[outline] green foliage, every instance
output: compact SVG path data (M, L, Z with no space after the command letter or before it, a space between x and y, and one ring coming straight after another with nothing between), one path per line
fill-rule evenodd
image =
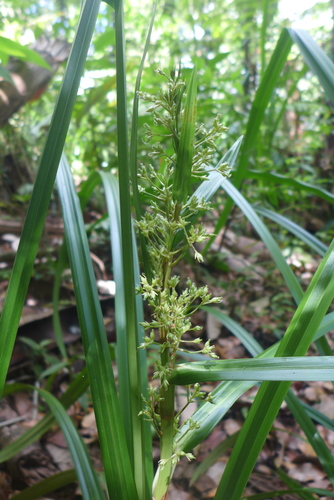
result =
M164 499L176 464L183 455L192 460L191 449L203 440L240 396L259 379L261 387L238 437L215 498L239 500L269 430L284 398L310 442L334 485L334 460L309 416L328 426L325 418L305 408L289 390L290 380L298 378L313 380L333 378L332 359L327 356L304 358L313 340L321 355L330 353L324 336L333 328L333 313L326 314L334 295L333 280L334 262L333 243L328 247L289 220L260 207L257 212L275 220L324 257L305 294L272 235L240 190L247 177L298 189L332 202L330 189L312 185L316 173L312 170L310 180L292 178L285 152L291 141L287 139L282 152L277 145L288 134L279 123L289 105L301 117L300 101L291 99L298 86L300 61L288 57L295 41L307 63L315 73L329 98L333 98L334 66L310 36L301 31L283 29L273 50L269 27L273 24L278 2L233 2L227 18L227 2L210 8L200 1L183 15L178 40L172 14L184 7L184 3L165 3L156 24L156 34L152 49L148 50L156 7L144 5L139 17L128 5L119 0L100 6L98 1L84 3L69 60L51 123L26 219L1 319L0 383L7 393L21 388L4 386L21 313L58 168L57 185L62 207L66 236L66 249L72 273L90 387L96 418L109 498L155 500ZM190 252L199 263L204 259L198 248L210 235L199 217L212 209L210 201L217 191L225 191L229 197L216 225L217 232L225 224L234 206L240 207L269 250L298 307L283 339L264 353L241 325L207 305L220 302L221 298L212 298L207 286L198 286L189 279L183 284L174 270ZM116 307L118 390L116 385L91 262L82 209L100 177L103 183L111 225L112 256L117 292ZM85 499L104 496L79 435L64 410L88 387L85 373L77 378L59 403L46 391L40 391L53 412L0 454L3 461L51 427L55 417L65 433ZM177 355L189 354L183 334L201 329L190 320L199 307L218 316L256 358L252 360L204 361L204 354L213 355L208 342L198 354L203 360L176 367ZM71 161L94 172L102 166L109 169L91 176L81 190L81 207L63 150L68 130L72 139L66 143ZM196 384L187 388L187 407L192 401L203 400L191 418L179 427L180 412L174 412L174 384ZM157 346L158 356L153 377L159 380L159 387L148 386L145 348ZM161 441L160 460L154 480L151 450L150 422ZM159 70L158 78L150 68L143 71L146 56L150 57L150 67L157 67L166 57L165 46L172 48L168 63L179 70ZM136 227L141 237L141 256L146 266L140 278L137 247L132 222L132 203L137 211ZM224 381L206 398L198 382L212 379ZM223 50L216 14L224 15L227 50ZM231 40L246 49L232 68ZM57 291L66 258L63 246L53 300L57 306ZM87 56L86 77L90 74L94 84L82 87L77 98L80 80ZM136 24L150 13L151 17L147 40ZM128 125L128 104L134 100L131 137ZM231 18L238 15L241 28L231 35ZM151 307L151 319L144 320L142 298ZM44 346L29 342L37 355L46 356ZM64 359L67 352L58 326L58 344ZM258 160L265 168L259 173L247 169ZM139 97L152 103L145 117ZM127 91L127 79L134 84L135 96ZM89 57L88 51L95 27L97 32ZM146 143L136 141L146 128ZM113 27L106 27L106 18L113 15ZM126 50L125 30L132 23ZM141 60L134 47L145 47ZM229 134L221 121L218 110L230 128ZM195 31L204 30L200 45ZM190 25L195 29L194 37L186 33ZM86 145L76 139L86 133ZM102 76L91 76L94 71L102 71ZM161 77L167 85L161 92ZM298 490L295 484L287 484L291 490ZM231 146L224 156L225 142ZM274 200L279 207L281 193ZM301 157L305 158L307 150L302 148ZM260 64L259 77L254 69ZM276 166L276 173L267 172Z

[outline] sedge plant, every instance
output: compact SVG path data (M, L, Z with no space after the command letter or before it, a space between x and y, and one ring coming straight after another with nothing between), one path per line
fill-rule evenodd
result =
M99 436L107 493L110 499L129 500L165 499L177 460L185 454L190 459L193 448L202 442L240 396L259 380L262 384L243 428L233 441L234 449L215 496L216 500L239 500L266 437L284 399L309 440L330 480L334 486L334 459L314 424L314 420L330 427L331 423L318 412L302 404L289 389L292 380L334 380L334 364L325 335L334 327L334 314L326 313L334 295L334 263L333 242L327 250L321 242L281 218L275 218L322 255L323 260L305 293L269 231L253 208L240 192L241 181L248 175L247 166L254 141L258 140L265 111L293 42L299 46L305 60L318 77L329 98L334 101L334 66L306 33L292 30L283 30L255 97L244 139L240 138L214 167L212 157L216 142L226 131L217 117L210 131L196 124L197 76L195 67L186 81L179 70L160 72L166 84L161 94L153 96L138 92L153 23L153 14L137 79L131 137L128 128L123 0L110 0L116 37L118 156L119 167L117 177L108 172L95 172L84 184L78 197L64 151L68 127L99 9L100 0L86 0L83 5L80 20L57 103L55 108L21 238L0 322L0 387L3 395L32 387L21 384L4 385L19 322L56 175L66 234L66 248L62 252L58 273L62 270L66 250L72 273L86 362L86 368L74 380L59 402L45 389L39 393L52 410L38 424L0 452L0 460L4 461L44 434L57 420L67 439L84 500L103 500L105 494L80 437L65 410L90 386ZM205 227L197 221L218 189L226 191L228 199L217 224L217 231L224 225L234 203L239 206L267 246L296 303L296 312L282 340L265 352L241 326L219 310L220 297L212 298L206 287L198 287L189 280L182 284L176 271L188 251L199 262L203 257L196 246L208 238ZM115 379L81 210L100 179L104 185L110 222L113 265L116 287L116 312L118 385ZM184 333L199 330L190 317L200 307L217 316L242 341L254 358L247 360L214 360L211 346L205 343L198 362L176 363L177 355L190 355ZM153 114L155 125L147 129L146 138L153 141L149 159L137 170L136 154L138 98L151 102L149 112ZM192 417L179 426L180 414L175 412L174 393L176 384L188 386L188 402L203 400ZM159 353L153 376L160 382L153 388L147 384L146 349L156 346ZM15 497L28 499L43 496L56 486L51 477ZM154 477L153 471L151 433L152 428L161 440L161 458ZM199 384L209 380L221 381L209 396L204 397ZM290 489L298 490L302 498L314 498L309 491L286 481ZM152 319L144 321L142 299L148 301ZM305 354L314 340L320 355L306 358ZM300 184L307 191L332 200L328 193ZM56 477L63 484L73 480L74 472ZM136 239L132 215L132 201L136 211ZM59 346L65 358L66 348L60 339ZM164 136L163 146L156 141L160 133ZM143 273L139 268L138 254L143 260ZM141 243L137 253L137 238Z

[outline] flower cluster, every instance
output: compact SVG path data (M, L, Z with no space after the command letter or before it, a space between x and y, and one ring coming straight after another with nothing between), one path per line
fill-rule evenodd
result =
M169 388L168 380L174 367L177 351L186 352L184 334L190 331L199 331L201 327L192 325L191 318L194 312L204 305L221 302L221 298L212 298L206 286L198 287L188 278L185 289L181 289L179 276L172 273L174 267L190 249L197 261L202 262L203 258L196 246L206 240L209 235L201 223L196 224L196 220L201 213L211 207L207 202L194 196L188 196L184 203L174 198L173 183L184 115L184 107L186 88L179 71L172 71L170 75L158 71L167 81L166 90L156 96L140 93L141 98L152 103L148 111L153 113L153 127L146 126L145 142L158 138L164 139L164 143L155 142L150 155L153 164L141 165L138 173L141 197L147 204L147 209L142 218L137 223L137 227L146 240L152 273L150 280L143 274L138 289L153 310L151 320L141 323L148 333L140 347L144 348L158 343L160 358L156 364L153 378L160 379L160 388L156 389L150 388L146 408L143 412L160 434L164 398ZM226 129L217 117L213 123L212 129L208 131L202 125L194 127L193 151L191 177L205 181L212 156L216 150L215 143ZM195 386L189 393L187 405L192 401L207 396L200 391L199 386ZM216 358L211 345L207 342L200 352ZM222 164L219 171L226 177L229 173L228 165ZM200 343L201 339L196 338L192 343ZM177 427L179 414L174 418ZM169 144L165 147L166 139Z

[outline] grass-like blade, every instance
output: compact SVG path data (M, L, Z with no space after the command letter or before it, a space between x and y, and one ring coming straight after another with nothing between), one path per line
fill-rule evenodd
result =
M233 174L233 182L236 187L239 188L248 168L249 158L252 155L265 114L267 108L274 90L276 86L292 45L292 41L287 30L283 29L269 63L265 71L251 108L243 144L241 150L237 168ZM224 209L221 214L215 228L214 233L217 234L225 225L233 205L232 200L227 200ZM205 252L211 245L213 239L212 237L206 245Z
M145 466L145 452L142 422L138 416L142 408L142 400L138 389L141 385L141 375L140 360L138 350L138 324L135 285L135 274L133 262L134 254L132 231L132 221L130 187L130 177L128 126L125 51L124 16L123 0L116 0L115 5L116 66L117 92L117 130L118 164L122 250L123 281L127 324L127 346L129 393L131 427L127 430L130 434L130 444L129 455L134 473L135 484L140 499L150 498L150 494L147 490L147 486Z
M99 480L90 460L87 449L80 436L71 419L62 405L52 394L42 389L36 389L46 402L55 416L66 440L76 471L77 477L84 500L105 500L105 496L102 490Z
M316 410L307 405L300 402L290 388L285 400L311 445L316 451L318 457L329 477L333 481L332 476L334 468L334 460L328 447L315 426L311 420L311 418L315 419L317 423L326 426L331 429L333 425L332 421ZM232 319L218 309L207 306L203 307L208 313L212 314L228 328L243 344L253 356L273 356L278 348L279 342L265 351L264 352L258 343L248 332ZM329 313L322 323L330 327L328 317L333 313ZM319 327L316 337L320 338L319 336L323 327Z
M173 197L178 204L182 204L186 200L189 193L191 180L194 146L197 106L197 69L195 65L192 71L190 79L187 85L186 93L187 92L179 143L173 180Z
M60 315L59 311L60 293L61 286L62 282L62 274L68 261L67 256L67 251L65 243L63 242L58 253L57 263L56 263L54 279L53 287L52 292L52 305L53 309L52 318L52 323L55 337L58 348L63 358L66 359L67 357L67 352L65 344L63 337L63 332L62 328Z
M194 199L192 198L203 199L208 203L220 187L224 179L218 169L223 164L227 162L231 169L235 165L242 142L243 138L242 135L223 156L214 169L208 169L208 176L198 187L190 198L189 203ZM182 240L183 232L179 231L175 237L174 243L175 247ZM189 219L189 223L193 224L200 214L199 213ZM184 217L187 213L187 206L186 204L181 213Z
M303 191L319 197L330 203L334 203L334 195L328 191L319 187L313 185L306 182L300 181L291 177L288 177L278 173L272 172L261 172L253 170L247 170L247 178L258 179L268 183L279 184L283 187L287 186L294 187L297 192Z
M55 423L55 418L52 413L48 413L45 417L32 427L29 429L21 436L4 448L0 450L0 463L5 462L15 455L20 451L43 436ZM80 372L64 394L61 396L60 401L63 407L67 409L88 389L88 377L86 368ZM6 384L4 390L4 395L11 394L14 392L30 390L31 386L24 384Z
M286 229L297 237L306 244L313 250L323 257L326 252L328 247L317 238L313 235L300 226L289 219L277 213L262 207L254 206L254 210L258 213L270 219Z
M62 209L64 221L66 242L73 280L80 326L82 334L86 362L99 435L103 461L108 489L111 498L123 500L128 499L134 500L138 497L134 482L133 473L126 442L125 431L112 369L105 329L94 276L82 213L68 164L63 154L61 160L57 177L57 183Z
M193 416L193 420L198 423L198 428L194 430L190 430L187 422L181 429L176 441L178 448L184 451L189 451L195 447L203 441L223 417L236 400L247 390L253 386L256 382L223 382L211 392L214 398L215 404L207 403L202 404L196 411ZM262 357L273 357L277 351L279 342L265 351L263 351L261 347L244 329L236 328L236 323L231 319L227 322L223 319L227 315L221 314L219 310L205 306L204 309L213 314L244 343L247 333L250 338L247 344L247 348L252 355ZM319 338L329 332L334 328L334 313L329 313L323 320L314 338ZM312 436L308 436L309 441L312 442ZM320 434L318 439L321 440Z
M15 340L18 326L31 275L48 208L60 159L64 145L83 69L99 9L100 0L86 0L83 5L79 23L56 106L54 112L38 172L15 260L11 277L0 321L0 342L1 346L0 355L0 395L2 393Z
M290 410L304 432L315 452L319 461L328 475L328 477L334 487L334 461L332 453L325 443L315 425L309 416L306 410L292 390L289 390L285 398L285 400L288 405Z
M265 380L274 381L330 381L334 380L334 356L321 356L307 357L303 356L301 357L277 357L269 359L257 359L255 358L235 360L221 360L187 363L177 365L169 378L169 383L180 385L188 385L198 383L227 380L245 380L261 381Z
M282 481L283 482L290 488L300 488L300 483L286 474L281 468L276 468L276 472ZM304 500L313 500L314 496L308 493L305 487L304 491L299 492L299 496Z
M241 135L229 150L227 151L214 169L208 169L208 176L206 180L204 180L196 190L192 196L192 198L203 199L208 203L220 187L223 181L222 174L218 171L221 164L227 163L232 170L237 161L238 155L239 154L243 139Z
M311 419L315 421L319 424L325 427L326 427L332 431L334 431L334 424L333 420L311 406L302 401L300 403L304 408L306 412Z
M334 498L334 492L329 492L326 490L320 488L316 488L300 487L299 487L280 490L276 490L268 492L242 497L242 500L265 500L273 498L275 499L280 498L284 495L297 494L301 498L305 500L315 500L314 494L316 494L330 498Z
M100 171L100 175L102 179L104 187L110 224L110 236L112 252L112 261L114 278L116 286L115 307L116 314L115 319L116 325L117 345L116 343L117 354L118 376L119 396L124 422L125 428L129 429L131 425L131 411L130 386L128 366L127 345L127 333L128 329L125 302L126 304L126 298L124 292L124 283L122 259L119 195L119 187L117 178L110 173ZM151 440L150 425L148 421L141 419L145 436L144 442L145 450L146 476L153 478L153 469L151 449L152 445ZM147 389L148 385L146 355L145 351L141 349L138 353L140 357L141 379L141 394L147 398ZM143 321L143 310L142 297L139 293L137 296L137 313L138 321ZM134 264L135 276L135 284L139 287L139 265L135 258ZM143 333L141 328L138 328L138 346L143 342ZM128 446L131 447L131 442L129 438L130 432L127 434ZM151 480L147 482L151 485ZM134 240L134 248L136 243Z
M289 33L292 40L297 44L302 55L306 63L318 79L325 92L328 99L334 104L334 65L330 58L325 53L316 43L307 31L298 29L288 29Z
M0 36L0 50L2 59L2 63L5 58L14 57L18 58L28 63L34 64L52 71L50 66L44 58L37 52L12 40L2 36Z
M232 448L235 442L239 432L239 430L226 438L221 442L212 450L210 452L204 459L196 468L194 473L191 478L191 483L189 484L194 484L198 479L201 475L205 474L208 469L227 451Z
M119 199L119 189L118 182L114 176L107 172L99 171L103 183L109 219L110 229L110 235L113 275L116 287L115 304L115 321L117 341L116 345L118 372L118 377L119 397L124 425L128 431L126 436L129 450L132 446L131 423L131 415L130 388L128 368L127 345L127 320L125 304L124 285L122 254L121 229Z
M138 189L137 166L137 152L138 130L138 112L139 98L138 94L140 87L143 69L149 47L157 6L157 0L154 0L150 22L143 52L136 80L134 97L133 102L132 122L130 146L130 167L134 206L136 214L137 220L140 220L142 215L142 209L139 191ZM145 237L139 232L140 243L142 254L142 259L145 273L150 283L152 276L150 262L149 260Z
M75 469L71 469L61 472L57 473L47 478L11 497L12 500L32 500L39 499L56 490L77 481L77 475Z
M216 493L216 499L236 500L240 498L275 417L290 386L290 382L263 382L253 404L238 438ZM301 301L284 337L281 341L276 354L277 357L294 356L304 356L334 296L334 281L333 277L334 265L334 240L326 254Z
M239 207L251 223L267 247L283 277L296 303L298 304L302 297L303 293L298 281L282 254L277 244L267 228L248 202L229 180L225 180L221 185L222 187Z

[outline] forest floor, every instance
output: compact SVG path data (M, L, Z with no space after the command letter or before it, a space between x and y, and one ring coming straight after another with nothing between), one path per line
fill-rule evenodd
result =
M189 277L200 284L208 284L213 295L223 297L222 310L241 323L265 349L274 343L283 333L294 312L294 304L266 249L256 238L249 227L245 226L245 236L236 236L233 227L217 238L207 264L194 268L188 262L178 271L183 279ZM62 240L62 222L56 218L49 218L42 240L22 317L8 377L8 384L21 382L48 388L59 398L67 389L71 380L70 374L77 373L84 367L83 353L72 285L69 273L64 273L61 291L61 319L64 338L70 362L60 367L62 360L55 342L52 319L52 290L56 256ZM315 454L284 403L262 451L245 493L249 495L286 489L290 481L297 481L304 486L334 491ZM256 385L240 398L210 435L194 452L197 460L192 462L182 459L176 469L168 500L210 499L214 497L219 480L226 464L233 441L242 425L257 390ZM0 500L10 498L15 493L55 473L73 467L64 437L57 428L52 428L42 439L0 465ZM45 415L46 410L35 394L19 391L3 399L0 404L0 448L3 448L31 427ZM115 342L114 309L110 253L104 228L91 235L92 258L99 285L99 293L109 341ZM204 340L210 339L222 359L244 358L250 356L237 338L212 317L201 311L196 314L196 322L204 327L201 336ZM0 212L0 299L3 303L19 238L21 222L19 217L8 217ZM88 392L70 408L69 412L88 447L96 469L102 470L94 414ZM334 388L331 382L294 382L292 388L299 398L325 414L330 419L334 418ZM288 259L303 286L307 285L319 263L316 258L308 258L298 249L292 248ZM72 500L81 498L80 492L74 484L47 498ZM323 427L317 426L327 445L334 451L334 432ZM281 494L273 498L288 500L300 498L297 494ZM181 388L177 393L177 404L182 408L183 394ZM159 455L158 444L154 443L153 454L157 462ZM203 389L208 392L214 388L214 384L206 384ZM225 440L228 448L219 453L219 446L223 449ZM334 347L334 333L330 338Z

